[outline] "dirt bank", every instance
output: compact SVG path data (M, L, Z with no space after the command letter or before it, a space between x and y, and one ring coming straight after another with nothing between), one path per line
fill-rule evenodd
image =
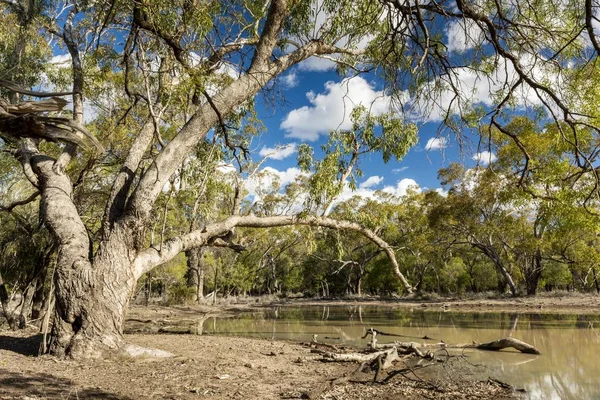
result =
M357 374L352 381L332 386L331 381L355 370L357 365L321 362L308 348L297 343L259 339L198 335L127 334L126 341L140 346L161 349L175 354L172 358L134 358L122 356L85 363L61 360L48 356L37 356L41 336L33 329L16 332L0 330L0 399L260 399L308 398L343 399L468 398L472 399L513 398L516 394L487 379L486 372L458 359L416 374L397 375L387 384L372 384L374 373ZM384 301L378 299L304 300L269 302L258 302L254 299L236 300L216 306L146 307L132 307L128 315L130 331L135 331L136 322L144 326L152 325L160 328L181 320L200 321L205 317L231 315L261 309L268 305L323 305L358 304L416 308L485 311L600 313L600 297L587 295L571 295L528 298L441 299L432 300L414 299L399 299ZM443 372L444 379L433 381L423 377L439 377L435 368ZM395 365L396 371L406 365Z
M352 298L335 300L327 299L320 300L310 299L303 299L281 300L268 305L287 305L291 306L306 305L344 305L348 304L410 308L419 308L435 310L439 309L454 310L464 312L472 311L481 312L489 311L494 312L502 311L548 313L563 313L600 314L600 296L592 294L568 293L546 293L533 297L500 297L496 296L469 298L436 297L435 299L411 297L400 297L392 299L368 298Z
M514 398L513 392L468 370L466 365L444 366L454 371L453 378L435 382L426 382L417 377L397 375L386 385L372 383L373 373L360 374L354 377L355 381L332 386L330 382L357 368L355 364L329 363L318 361L308 348L295 343L255 339L189 335L125 335L128 342L142 346L162 349L175 354L173 358L134 358L121 356L84 363L61 360L48 356L37 356L40 339L33 331L16 332L0 332L0 399L111 399L294 399L307 398L330 399L416 399L421 398L466 399Z

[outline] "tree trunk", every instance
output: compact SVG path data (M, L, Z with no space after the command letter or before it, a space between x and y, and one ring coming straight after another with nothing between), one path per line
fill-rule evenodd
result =
M126 309L134 292L137 280L127 255L130 248L130 237L120 228L116 228L107 242L103 242L92 264L79 260L71 263L63 256L64 250L59 250L55 279L56 294L55 317L52 333L54 339L49 350L55 355L61 357L86 358L102 356L103 352L110 349L116 349L123 343L122 332Z
M1 302L3 312L8 323L11 329L16 329L16 325L14 320L13 315L9 307L9 300L8 291L4 282L1 273L0 276L0 304Z
M125 312L132 294L135 287L135 280L128 268L120 268L110 264L100 263L94 263L94 270L82 271L78 279L70 279L62 273L57 274L56 285L57 290L56 299L56 316L52 334L55 340L50 351L57 356L70 356L76 358L83 358L100 356L105 349L116 349L122 342L122 331Z
M47 299L44 289L45 289L45 284L49 268L52 264L53 255L55 251L55 246L53 242L47 247L40 254L34 275L32 286L34 290L31 308L31 320L37 320L41 318L41 312Z
M21 309L19 315L19 323L18 325L20 329L24 329L27 326L30 314L31 314L33 298L35 290L35 283L31 281L31 284L26 287L22 294Z
M186 274L188 287L194 288L193 301L201 302L204 298L204 290L203 292L205 275L203 260L204 248L197 248L186 251L188 269Z
M510 274L506 268L502 260L494 248L490 246L478 243L472 243L472 247L473 246L481 250L494 264L497 270L502 276L506 284L509 288L512 295L514 296L518 295L518 290L516 285Z
M541 251L538 249L535 254L531 261L532 265L531 269L525 278L526 284L527 295L535 295L537 291L538 284L542 273L542 258Z
M32 320L36 320L40 319L41 315L41 311L44 307L46 299L44 288L47 272L46 268L43 273L39 275L36 279L35 286L35 290L32 301L31 318Z

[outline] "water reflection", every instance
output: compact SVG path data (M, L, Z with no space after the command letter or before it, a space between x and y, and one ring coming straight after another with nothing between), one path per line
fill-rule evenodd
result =
M347 306L303 307L279 307L234 318L213 319L204 323L204 332L303 341L309 341L315 333L321 341L364 347L365 343L361 338L368 326L421 342L424 336L450 343L486 342L510 335L536 346L543 354L538 357L516 353L468 351L469 360L474 363L483 363L490 367L490 374L519 388L525 388L532 399L587 399L600 398L600 386L598 382L600 367L597 357L600 352L600 333L597 328L600 322L599 315L519 313L464 313L442 310L435 312L418 309L405 309L351 305ZM380 337L380 342L398 340L398 337Z

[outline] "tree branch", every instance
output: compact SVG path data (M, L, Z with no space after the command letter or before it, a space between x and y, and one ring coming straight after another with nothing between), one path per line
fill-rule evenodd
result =
M73 119L76 123L81 125L83 122L83 98L84 76L80 53L77 44L73 35L73 21L78 10L76 6L70 10L64 26L62 37L71 56L72 64L73 94L72 93L73 109ZM55 171L64 171L76 153L77 145L72 143L68 143L63 152L56 161L54 167Z
M145 250L139 253L134 262L134 270L138 278L144 273L168 261L180 253L190 249L206 245L211 238L221 236L236 227L263 228L296 225L316 226L339 230L351 230L361 234L385 251L393 267L393 271L400 280L408 293L412 293L413 289L401 272L393 250L390 245L372 231L356 223L324 217L309 216L305 217L295 216L283 216L259 217L252 215L245 216L232 216L220 222L208 225L201 231L197 230L165 242L161 251L151 248Z
M179 132L167 145L140 179L140 183L129 201L127 213L132 216L148 218L154 203L162 188L168 181L170 177L181 164L191 151L219 121L219 116L214 109L219 110L221 116L226 116L237 106L253 96L272 79L293 65L304 60L313 55L342 50L337 47L326 45L318 41L310 41L305 46L274 61L270 61L260 70L254 69L233 82L211 98L212 102L201 105L195 113Z
M0 210L8 212L10 212L16 207L28 204L32 202L40 195L40 191L36 191L26 198L22 200L19 200L7 205L0 205Z
M43 92L33 91L25 89L6 80L0 79L0 86L1 86L11 91L18 93L40 98L51 97L63 96L72 95L74 92Z
M260 70L268 63L274 49L277 44L279 35L288 12L288 5L287 0L272 0L269 9L266 21L259 41L254 54L251 65L250 70Z

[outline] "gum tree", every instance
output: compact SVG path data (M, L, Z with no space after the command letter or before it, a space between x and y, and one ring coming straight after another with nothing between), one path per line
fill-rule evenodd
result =
M253 100L258 93L271 88L276 78L293 66L311 57L326 58L338 64L342 73L375 70L386 83L398 107L429 108L427 100L440 99L446 124L457 129L464 119L453 117L471 113L460 79L467 67L483 79L495 79L493 124L501 127L503 115L521 88L533 90L544 105L571 130L586 122L570 109L578 104L578 98L568 96L582 79L566 72L559 88L538 77L529 62L537 61L551 72L594 56L599 48L593 28L595 1L587 0L585 10L571 2L549 0L533 4L458 1L454 2L295 0L201 2L196 0L160 1L75 1L67 3L10 0L0 2L4 14L16 15L20 27L33 26L35 34L67 50L71 61L70 74L56 72L56 83L72 91L73 122L61 125L76 136L83 132L85 97L96 104L100 111L94 124L87 124L108 150L104 154L88 153L93 162L82 166L75 139L63 146L55 147L24 138L12 153L21 161L26 176L40 194L43 219L58 243L56 276L56 312L52 353L76 357L93 356L108 348L121 347L124 314L137 281L143 274L193 248L225 242L236 227L259 228L299 224L351 230L362 233L395 261L394 251L381 238L359 224L303 213L297 215L257 216L236 213L188 233L162 238L158 245L148 240L148 231L157 213L157 202L175 174L212 131L216 140L240 158L247 153L247 144L239 134L252 120ZM92 228L74 200L74 186L82 170L103 169L94 183L107 188ZM475 43L472 51L452 54L445 44L446 28L449 23L462 24ZM586 174L595 169L573 141L574 159ZM17 81L20 86L30 86L32 81ZM19 136L4 127L4 135ZM559 27L555 15L564 15Z

